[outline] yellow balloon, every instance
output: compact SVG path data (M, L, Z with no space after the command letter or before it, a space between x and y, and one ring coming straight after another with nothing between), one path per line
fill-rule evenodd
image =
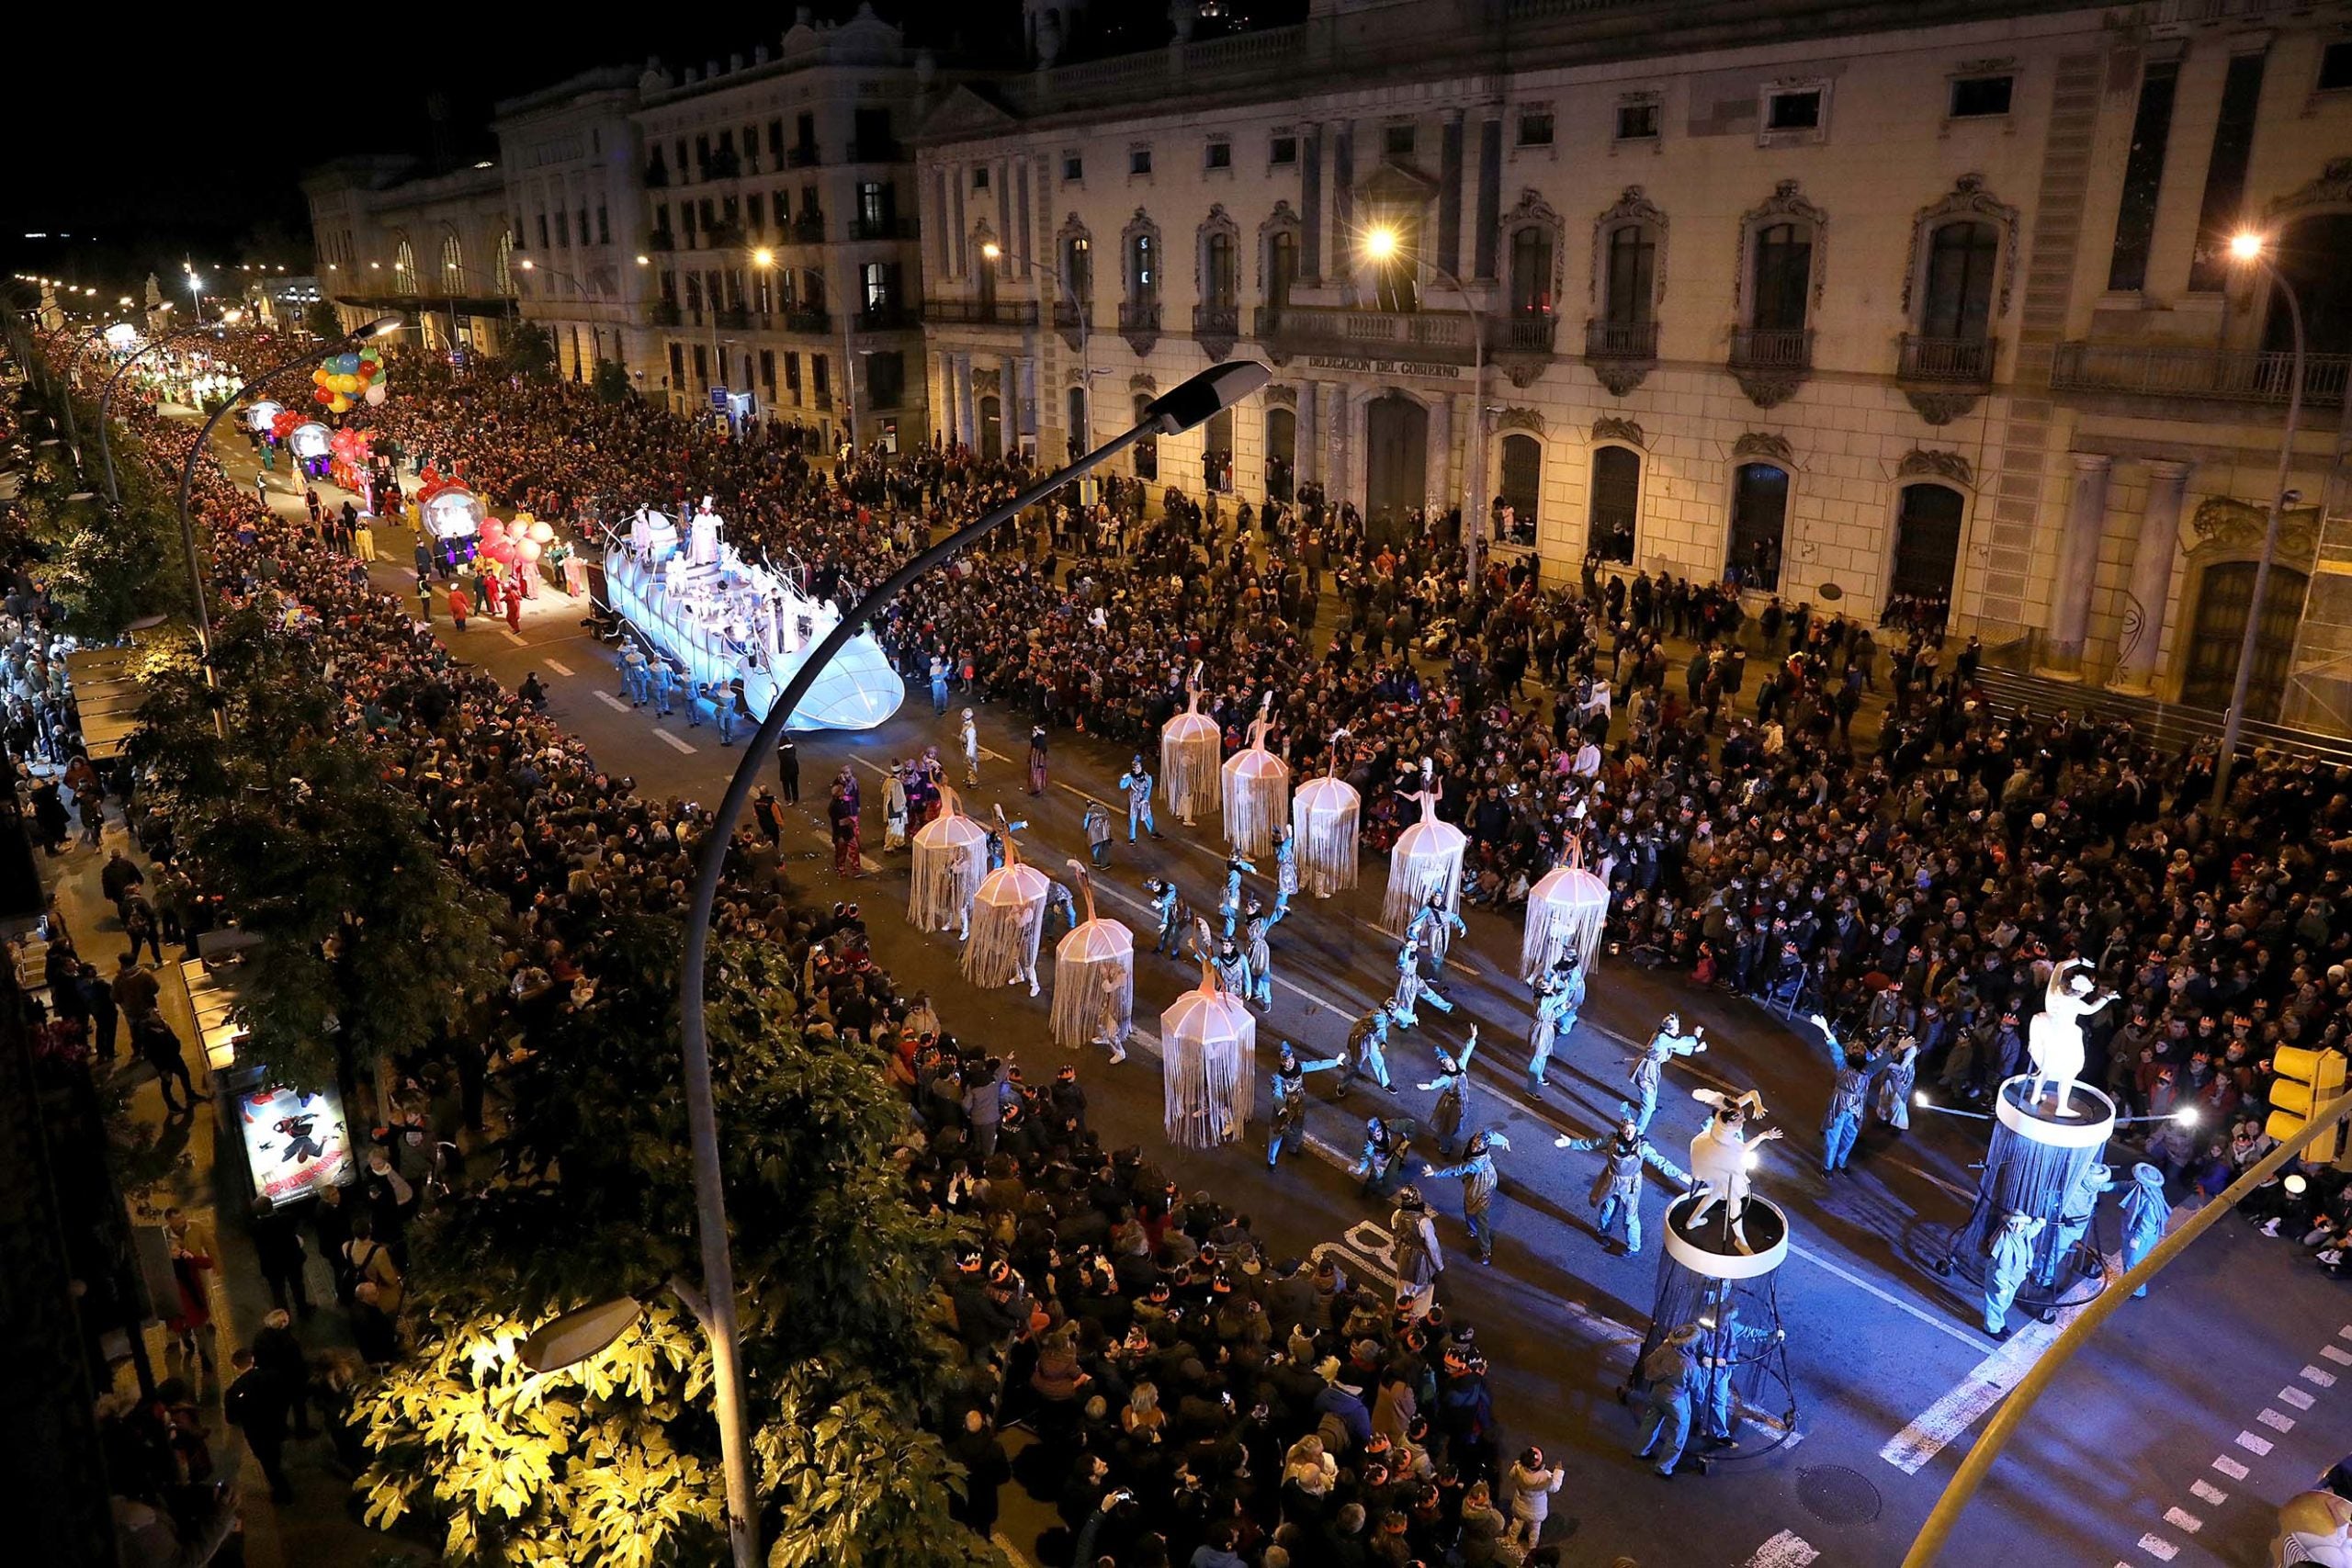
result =
M347 412L351 405L347 398L338 392L333 399L329 405L331 412L337 413Z

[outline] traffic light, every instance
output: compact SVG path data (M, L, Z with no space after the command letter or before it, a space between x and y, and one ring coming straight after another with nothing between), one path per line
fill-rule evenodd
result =
M2275 1076L2270 1090L2271 1109L2265 1130L2271 1138L2284 1142L2304 1128L2316 1111L2346 1091L2346 1057L2335 1051L2280 1046L2272 1060ZM2301 1157L2313 1165L2334 1162L2343 1146L2343 1130L2340 1126L2312 1142Z

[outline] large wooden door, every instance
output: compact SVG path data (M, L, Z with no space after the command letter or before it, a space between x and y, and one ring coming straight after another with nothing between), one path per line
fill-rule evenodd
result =
M1962 525L1963 499L1960 492L1941 484L1917 483L1904 487L1898 520L1891 593L1898 595L1951 597Z
M1426 504L1427 412L1417 401L1394 391L1373 400L1366 409L1367 515L1400 522L1408 511Z
M2255 562L2229 562L2208 567L2201 575L2181 696L2183 704L2220 710L2229 706L2256 570ZM2303 573L2274 565L2267 586L2246 705L2246 717L2269 720L2276 716L2305 597L2308 578Z

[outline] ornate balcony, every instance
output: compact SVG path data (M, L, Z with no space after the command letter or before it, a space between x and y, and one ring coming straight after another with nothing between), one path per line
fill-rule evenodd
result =
M1787 400L1811 374L1812 331L1808 329L1740 328L1733 332L1727 367L1744 391L1758 407L1769 409Z
M1404 359L1468 366L1476 359L1476 321L1466 312L1393 311L1289 304L1280 307L1259 307L1254 314L1254 335L1266 345L1270 358L1279 365L1300 354L1377 359Z
M2284 405L2293 387L2293 355L2285 352L2225 350L2195 346L2156 345L2114 345L2069 341L2057 345L2050 380L2053 389L2079 393L2103 393L2159 400ZM2341 407L2352 376L2352 354L2306 354L2301 395L2306 405Z
M1138 355L1148 354L1156 343L1160 331L1160 303L1155 299L1147 300L1124 300L1119 307L1119 332Z
M854 218L850 222L848 239L857 242L888 241L915 238L915 228L912 220L895 218L879 219Z
M1613 396L1623 398L1641 384L1657 362L1657 324L1655 321L1622 321L1595 318L1588 320L1584 355L1589 368Z
M1558 321L1552 310L1516 310L1502 315L1494 324L1488 355L1516 388L1532 385L1555 356Z
M1913 406L1930 425L1941 425L1968 412L1989 388L1997 356L1997 341L1986 336L1949 338L1904 333L1901 341L1896 378Z
M830 332L831 326L831 312L822 307L787 306L782 312L786 332L804 333L821 333Z
M1209 359L1219 362L1227 356L1240 335L1239 320L1240 314L1238 305L1211 303L1194 306L1193 316L1193 335Z
M934 299L926 300L922 308L925 320L933 323L1033 327L1039 321L1038 305L1033 300Z

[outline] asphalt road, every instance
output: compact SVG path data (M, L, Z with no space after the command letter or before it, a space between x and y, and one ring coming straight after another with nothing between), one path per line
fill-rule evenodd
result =
M1481 1269L1460 1227L1458 1183L1428 1182L1450 1258L1438 1295L1487 1347L1507 1450L1534 1441L1569 1466L1555 1521L1577 1520L1569 1561L1730 1568L1897 1563L1990 1410L2056 1332L2030 1324L2000 1345L1982 1333L1980 1304L1922 1266L1968 1209L1983 1123L1920 1115L1909 1134L1867 1132L1850 1174L1829 1183L1817 1170L1830 1065L1818 1038L1732 996L1612 961L1598 966L1580 1025L1555 1058L1548 1103L1523 1093L1527 997L1515 981L1519 922L1472 910L1443 984L1458 1009L1393 1036L1394 1098L1361 1081L1342 1109L1328 1103L1329 1077L1312 1079L1312 1156L1265 1168L1263 1089L1244 1145L1203 1155L1164 1147L1159 1076L1149 1042L1116 1068L1097 1054L1079 1062L1095 1124L1110 1144L1151 1146L1186 1186L1208 1186L1282 1250L1333 1249L1356 1272L1378 1272L1385 1208L1358 1199L1345 1170L1368 1113L1428 1114L1434 1048L1482 1024L1471 1116L1510 1136L1496 1265ZM2334 1383L2352 1372L2352 1301L2289 1243L2267 1240L2229 1216L2064 1371L1966 1517L1942 1561L1957 1564L2239 1564L2263 1562L2274 1507L2352 1447L2352 1404ZM1654 1299L1663 1190L1650 1190L1643 1256L1612 1258L1598 1244L1586 1202L1594 1158L1555 1150L1556 1132L1592 1133L1613 1120L1629 1054L1668 1008L1706 1025L1712 1051L1673 1068L1651 1136L1678 1164L1703 1113L1688 1091L1713 1083L1758 1088L1787 1141L1767 1145L1756 1185L1791 1214L1796 1246L1776 1281L1800 1407L1793 1438L1771 1452L1662 1481L1628 1457L1636 1415L1615 1397ZM877 854L881 765L933 744L952 757L956 703L941 717L921 691L876 731L800 737L805 805L789 814L797 881L810 898L860 900L876 956L906 987L927 987L952 1028L1017 1054L1038 1078L1064 1059L1046 1030L1050 994L977 993L960 978L955 941L921 935L904 921L905 857L891 854L856 883L836 883L822 814L826 783L844 762L862 772L869 857ZM499 622L435 631L511 688L537 670L556 718L586 739L600 764L649 790L715 801L739 758L714 733L628 706L611 652L582 631L580 604L543 592L514 637ZM1317 1055L1336 1054L1351 1020L1390 991L1395 942L1375 930L1383 864L1367 860L1364 887L1325 902L1300 897L1274 934L1274 1004L1259 1023L1261 1066L1283 1038ZM1128 750L1059 730L1046 794L1026 795L1027 714L979 706L986 758L967 806L1027 818L1024 857L1057 872L1085 846L1080 821L1088 795L1109 802ZM1189 832L1162 816L1165 842L1115 846L1103 910L1142 930L1135 1015L1145 1031L1197 971L1150 954L1142 878L1171 874L1197 907L1213 908L1225 850L1214 818ZM384 528L375 581L413 603L410 536ZM250 484L254 462L233 436L220 446L234 478ZM2117 1229L2110 1202L2098 1231L2111 1250Z

